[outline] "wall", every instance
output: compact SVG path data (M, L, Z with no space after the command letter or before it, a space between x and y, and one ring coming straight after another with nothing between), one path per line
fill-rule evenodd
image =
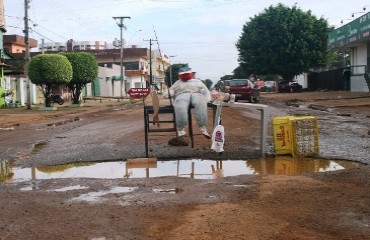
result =
M99 66L98 69L98 78L99 80L100 92L95 94L97 94L97 96L110 97L120 97L121 95L121 81L119 80L114 80L115 78L114 77L120 76L120 66L118 65L112 64L112 67L103 67ZM83 95L89 97L94 96L92 89L93 85L92 83L88 83L86 86L84 92L83 90ZM124 87L122 91L123 95L124 95Z
M369 88L368 87L364 76L351 76L351 92L369 92Z
M350 62L351 60L351 66L366 66L367 64L367 44L365 43L361 43L363 44L359 44L355 47L351 48L351 57ZM361 75L365 73L365 68L363 67L356 67L355 69L354 67L352 74L357 75L357 74L361 74Z
M308 88L308 80L307 73L306 73L299 75L295 77L295 81L297 81L301 86L302 84L302 87L303 89Z

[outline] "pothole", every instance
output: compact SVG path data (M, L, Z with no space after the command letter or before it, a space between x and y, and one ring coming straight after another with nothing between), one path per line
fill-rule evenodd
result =
M10 164L2 163L0 171L1 182L19 182L33 180L79 178L114 179L162 177L171 176L199 179L215 179L240 175L264 175L268 174L295 175L331 171L360 167L361 163L339 160L328 160L312 158L295 158L287 156L280 156L274 158L247 160L203 160L199 159L187 160L181 160L159 161L144 163L142 161L137 163L133 162L120 161L112 162L83 162L49 166L42 166L30 168L22 168L14 167ZM164 191L177 191L172 189L161 189ZM155 191L161 191L160 189Z
M73 122L82 120L78 117L74 117L74 118L61 121L52 123L48 123L47 126L58 126Z

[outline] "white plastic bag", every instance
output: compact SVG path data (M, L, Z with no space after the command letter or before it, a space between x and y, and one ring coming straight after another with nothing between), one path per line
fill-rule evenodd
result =
M230 103L234 103L235 101L235 94L230 94L229 101Z
M223 149L225 137L224 132L224 127L221 125L217 125L214 130L212 136L212 144L211 149L215 151L216 152L222 152L225 150Z

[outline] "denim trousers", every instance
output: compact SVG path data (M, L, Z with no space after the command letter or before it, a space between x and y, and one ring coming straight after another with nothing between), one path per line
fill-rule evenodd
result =
M185 128L188 123L188 110L190 106L194 108L195 112L195 116L198 127L206 126L208 121L207 110L207 102L206 98L203 94L199 93L183 93L176 96L173 104L175 112L177 129L181 130L181 129Z

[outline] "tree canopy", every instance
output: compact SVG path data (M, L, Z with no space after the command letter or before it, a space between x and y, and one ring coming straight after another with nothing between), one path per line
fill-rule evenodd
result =
M209 89L212 87L213 83L213 81L209 79L204 79L206 80L202 80L202 81L207 87Z
M310 11L304 12L296 6L288 7L282 4L266 8L262 13L249 20L243 27L242 33L236 45L239 52L239 62L246 73L259 75L276 74L280 75L286 80L292 80L295 76L307 71L311 68L323 66L326 62L327 50L327 39L329 30L328 25L326 20L322 18L318 19Z
M31 82L37 85L48 84L58 85L65 84L69 83L72 78L72 67L70 63L66 57L59 54L39 54L32 58L29 63L28 68L28 75Z
M179 63L177 64L173 64L169 66L166 70L165 76L165 80L168 87L172 86L173 83L179 79L178 75L179 71L179 69L183 67L187 67L189 65L184 63L183 63Z
M73 71L73 75L72 79L68 84L68 85L72 92L72 99L74 104L79 104L79 99L82 89L86 84L91 82L97 79L98 75L98 65L95 57L91 53L83 52L67 52L62 54L67 57L72 66Z
M70 63L66 57L59 54L39 54L32 58L29 63L28 68L28 75L31 82L37 85L41 85L42 89L45 99L45 106L50 108L51 104L51 91L54 86L58 86L63 84L67 84L71 81L73 73L72 67Z

